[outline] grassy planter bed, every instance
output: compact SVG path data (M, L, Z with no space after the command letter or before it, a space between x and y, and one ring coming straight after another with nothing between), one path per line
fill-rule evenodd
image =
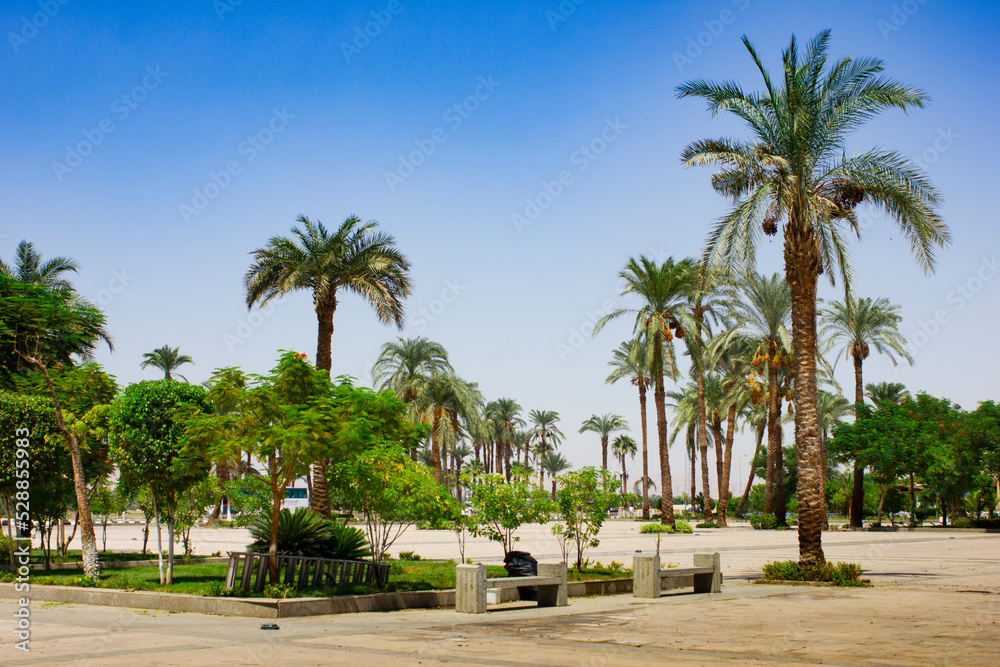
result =
M129 591L148 591L207 596L219 596L231 594L222 590L227 568L226 563L191 563L175 562L173 585L160 585L158 566L127 567L104 571L99 581L86 580L81 569L61 570L31 575L32 585L48 585L114 589ZM331 589L289 589L283 586L266 588L264 592L256 595L239 592L231 593L243 597L280 598L304 598L360 595L382 593L449 590L455 587L455 561L391 561L392 566L389 584L383 589L365 586L347 586ZM578 572L573 568L568 571L569 582L613 579L632 575L626 570L594 567ZM507 576L503 566L488 566L488 577ZM0 577L0 581L13 581L13 575L6 573Z

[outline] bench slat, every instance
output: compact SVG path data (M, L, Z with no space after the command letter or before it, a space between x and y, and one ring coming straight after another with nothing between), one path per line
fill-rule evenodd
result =
M544 585L557 585L562 583L561 579L557 577L528 576L526 577L514 577L486 579L487 588L497 588L518 587Z
M714 568L706 567L693 567L689 568L674 568L664 569L660 571L660 577L681 576L687 576L701 574L707 574L714 573Z

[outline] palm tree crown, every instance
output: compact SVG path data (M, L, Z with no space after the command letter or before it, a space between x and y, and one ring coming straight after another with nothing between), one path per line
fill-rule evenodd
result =
M276 236L270 239L267 246L252 252L254 259L244 279L247 306L262 305L296 290L311 291L319 324L319 331L316 367L328 371L332 368L331 341L333 330L333 316L338 304L338 294L342 291L357 294L372 306L383 323L394 324L401 329L404 322L403 301L410 293L409 262L397 248L393 236L377 231L378 223L374 221L364 222L356 216L349 217L332 234L318 221L314 222L301 215L297 221L302 226L293 228L291 237Z
M173 379L172 374L177 368L184 364L195 364L189 355L181 355L178 347L171 348L169 345L165 345L143 355L144 359L141 363L141 368L154 367L163 371L167 380ZM178 373L178 376L187 381L186 377Z
M372 369L373 381L380 390L391 390L406 403L412 401L424 381L433 373L451 373L453 370L448 360L447 353L442 345L423 337L384 342L379 356Z
M76 261L71 258L60 256L43 262L40 254L35 249L31 242L23 240L18 244L15 254L15 262L13 268L0 260L0 275L4 275L21 282L39 285L51 291L69 289L72 285L60 274L71 272L77 273L79 267Z

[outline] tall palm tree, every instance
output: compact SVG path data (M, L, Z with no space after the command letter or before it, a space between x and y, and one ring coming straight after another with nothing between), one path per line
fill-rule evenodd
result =
M613 369L606 380L606 384L612 384L622 379L628 378L632 385L637 387L639 396L641 428L642 456L642 478L648 479L649 470L648 465L647 425L646 412L646 392L652 381L649 370L650 353L646 339L641 335L629 341L623 342L612 354L612 359L608 364ZM642 487L642 517L648 520L650 516L650 509L647 484Z
M395 342L384 343L372 370L373 381L379 390L391 390L403 401L408 403L415 397L421 384L434 373L452 373L453 369L449 362L447 353L442 345L423 337L406 339L400 338Z
M431 427L431 462L435 477L439 482L443 481L442 445L455 445L459 432L461 419L474 420L481 406L482 398L476 384L468 382L451 373L438 372L430 376L421 386L412 403L415 410L424 414Z
M561 454L557 452L551 451L546 453L541 462L541 466L545 471L549 473L551 481L551 498L555 501L557 488L557 479L558 475L571 467L569 461Z
M177 368L184 364L194 364L193 359L187 355L181 355L178 347L171 348L168 344L149 352L143 354L144 359L141 363L141 368L153 367L163 371L167 380L173 379L172 374ZM177 375L182 378L186 383L188 381L186 377L178 373Z
M608 413L602 416L599 416L595 414L583 422L578 432L582 434L586 432L593 432L599 435L601 439L602 457L602 468L607 471L609 439L612 433L628 429L628 424L623 416L611 413Z
M39 285L50 291L70 289L72 285L61 275L70 272L77 273L79 266L76 261L69 257L59 256L43 262L40 254L35 249L31 242L23 240L16 247L14 265L10 266L0 260L0 274L14 279L20 282Z
M678 334L683 335L682 320L684 316L685 297L693 284L695 267L692 260L675 261L670 257L660 265L641 255L638 260L631 257L619 275L625 285L622 295L635 295L641 301L638 309L619 308L601 318L595 325L593 333L597 334L607 323L624 315L635 315L633 332L644 336L650 343L651 352L650 369L654 382L654 400L657 416L657 429L661 474L661 490L665 500L660 522L673 526L675 522L672 503L672 488L667 441L667 423L665 411L664 363L663 356L666 349L671 377L676 379L676 360L670 340L673 336L670 331L680 329Z
M544 411L533 410L528 414L532 427L529 432L530 440L538 442L540 460L544 459L545 455L548 451L548 446L558 446L564 436L555 424L560 420L557 412L548 410ZM542 474L544 470L540 468L539 473L539 480L540 488L543 483Z
M816 360L817 338L816 305L818 275L824 272L833 283L837 271L842 276L846 293L850 293L850 267L844 238L846 232L861 233L855 208L863 202L880 209L897 224L922 268L929 273L934 267L933 249L950 243L950 234L938 214L939 194L921 170L897 152L877 149L847 157L845 147L847 135L884 109L922 107L928 95L883 76L884 65L879 59L845 57L830 65L827 60L830 32L819 33L801 59L795 37L782 55L784 77L775 84L748 38L742 39L764 81L764 92L746 94L736 82L690 81L677 89L678 97L698 97L707 100L710 112L730 111L744 122L754 136L748 141L728 139L696 141L682 152L686 165L721 164L711 183L718 192L733 200L734 208L716 223L710 233L705 254L709 262L753 268L760 229L772 236L783 226L785 274L792 291L792 333L794 356L795 435L798 469L799 561L809 563L824 563L821 530L825 523L816 403L817 397Z
M855 383L855 403L859 411L864 400L863 363L873 349L889 357L893 364L897 364L896 353L912 365L913 359L905 349L905 340L899 332L898 326L902 319L898 306L885 299L856 298L848 295L844 302L836 302L828 309L822 311L823 335L828 336L835 345L840 343L844 356L853 360ZM864 466L855 459L854 468L854 483L851 508L851 526L860 528L863 524L864 490L863 486ZM860 418L860 412L856 412L856 418Z
M765 480L765 499L764 512L772 513L776 489L775 481L780 472L778 467L781 456L781 425L780 421L781 405L783 395L779 388L779 377L782 369L788 366L791 347L791 340L789 332L792 296L788 283L780 274L776 273L769 277L749 271L742 276L737 285L729 290L727 301L730 312L738 329L750 340L758 345L753 357L752 367L766 367L767 388L765 394L767 410L767 462ZM756 381L755 374L750 374L751 384Z
M488 404L485 409L485 415L492 423L494 432L496 472L500 472L502 463L505 469L504 473L508 482L510 478L510 462L511 450L516 431L526 423L520 417L521 407L513 398L501 398Z
M711 520L711 489L710 485L707 450L710 442L714 443L710 434L706 433L704 439L699 432L699 394L696 382L690 382L677 390L667 393L667 397L672 401L674 419L670 422L673 429L668 445L672 445L682 431L686 432L686 447L691 466L690 473L691 484L690 493L692 506L697 495L696 486L698 475L696 464L700 451L701 457L701 468L703 507L703 512L707 512L705 520Z
M626 456L634 460L638 447L634 439L630 435L622 434L616 437L611 446L613 454L619 459L622 469L622 495L624 496L627 492L627 482L628 476L626 466Z
M293 291L305 290L311 293L318 323L316 367L329 373L332 368L332 351L333 319L341 292L355 293L369 303L384 324L394 324L401 330L404 322L403 301L410 293L409 261L396 247L394 237L379 231L376 221L363 222L356 216L348 217L332 234L318 221L314 222L301 215L297 220L301 227L293 227L291 237L273 236L265 247L252 251L253 260L244 280L247 307L264 305ZM311 507L328 516L331 511L324 461L313 465Z

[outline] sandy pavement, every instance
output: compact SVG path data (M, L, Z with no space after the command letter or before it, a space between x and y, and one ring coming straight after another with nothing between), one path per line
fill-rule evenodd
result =
M876 586L867 590L749 584L763 562L795 557L797 534L738 528L665 538L661 546L665 560L689 564L692 551L720 551L726 580L721 595L668 594L659 600L637 600L629 596L571 599L570 607L540 609L521 602L503 605L482 616L456 614L452 608L279 620L279 631L263 631L256 619L124 610L102 607L43 604L33 607L31 653L13 648L13 603L0 603L0 665L30 665L482 665L730 665L1000 665L1000 534L970 534L957 531L901 533L824 533L827 559L860 562ZM638 536L635 523L610 522L591 558L628 561L635 550L656 548L649 536ZM456 557L458 547L452 536L434 531L413 531L397 547L429 557ZM548 561L559 557L545 548L545 528L524 531L521 546ZM198 553L223 549L233 530L200 533ZM476 543L470 550L471 557L499 561L496 545ZM115 540L132 541L125 531ZM232 548L246 543L238 535Z

